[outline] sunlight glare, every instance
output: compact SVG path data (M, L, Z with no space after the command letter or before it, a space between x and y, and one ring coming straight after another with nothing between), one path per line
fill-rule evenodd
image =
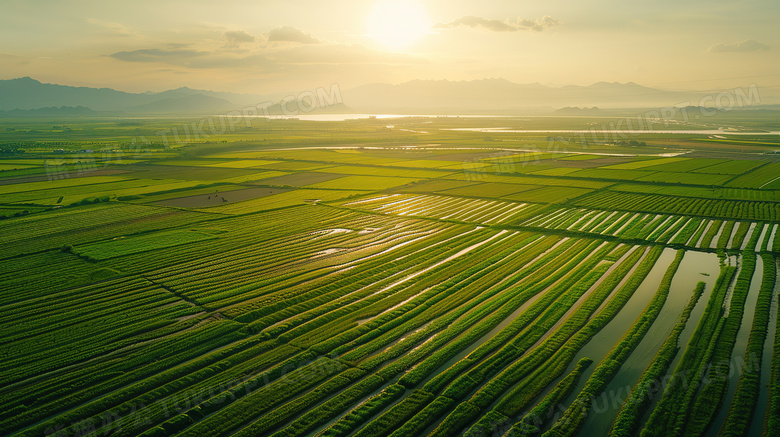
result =
M368 26L368 34L378 43L389 49L405 49L417 42L429 32L430 24L427 14L423 6L417 0L379 0L369 14L367 22Z

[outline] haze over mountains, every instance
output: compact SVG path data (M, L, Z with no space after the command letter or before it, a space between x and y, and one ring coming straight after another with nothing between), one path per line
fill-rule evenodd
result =
M697 105L706 93L676 92L646 87L633 83L613 83L601 82L586 86L572 86L552 87L539 84L516 84L503 79L485 79L476 81L416 80L395 85L381 83L365 85L340 91L343 102L316 108L314 113L480 114L553 113L554 109L572 107L633 108ZM183 87L162 92L130 93L107 88L77 87L43 83L28 77L0 81L0 115L12 116L63 115L85 115L94 111L98 113L132 115L215 114L266 103L271 104L269 114L282 114L279 102L286 96L296 96L294 92L269 95L258 95L199 90ZM761 105L780 103L778 98L761 94Z

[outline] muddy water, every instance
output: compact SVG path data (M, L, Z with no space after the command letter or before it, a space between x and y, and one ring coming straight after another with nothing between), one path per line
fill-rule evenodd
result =
M760 376L760 390L757 404L755 408L748 435L760 435L762 431L765 417L769 402L769 387L771 372L771 364L778 312L778 299L780 296L780 280L775 285L771 307L766 339L765 340L762 356ZM779 267L776 262L776 269Z
M749 359L745 356L746 349L754 317L758 294L760 289L763 275L763 260L759 256L756 261L756 268L753 275L745 305L743 316L732 353L729 374L728 390L722 406L706 434L706 435L716 437L725 419L734 396L741 373L742 364Z
M719 263L716 254L687 251L671 285L669 294L656 320L641 342L628 358L602 395L596 399L590 414L578 436L606 435L610 428L630 390L648 366L668 336L688 302L697 283L701 281L706 283L710 291L719 273ZM656 292L664 275L675 256L675 250L667 249L649 275L637 291L647 295L643 305L630 320L625 321L618 326L609 325L604 329L604 333L614 328L617 332L617 339L606 346L606 351L597 358L592 355L587 355L598 362L629 328L644 307ZM706 302L707 295L702 297L697 305L698 316L695 309L691 319L695 324L703 311L702 301ZM681 344L685 344L692 333L691 329L686 339L681 334Z

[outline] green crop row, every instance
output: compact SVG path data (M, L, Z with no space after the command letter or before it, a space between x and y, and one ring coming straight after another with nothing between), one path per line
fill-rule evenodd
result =
M623 228L638 217L641 215L631 212L626 214L609 227L602 233L609 235L614 235Z
M638 381L631 390L630 397L626 399L614 422L610 431L610 436L632 436L638 433L641 420L652 399L660 389L661 385L659 381L666 372L679 351L678 341L696 304L703 293L706 286L705 282L698 282L689 302L683 310L678 321L664 343Z
M654 229L646 238L650 241L658 241L662 234L663 236L669 228L674 225L680 220L685 218L680 216L676 216L672 215L674 216L669 216Z
M6 383L38 375L75 362L93 357L100 354L109 353L131 345L138 341L134 336L149 333L173 323L175 319L169 318L165 315L166 309L158 306L156 311L137 311L128 314L126 318L118 317L109 319L103 322L108 326L87 326L93 330L93 335L89 336L85 333L83 341L70 343L62 341L68 337L67 329L60 333L60 340L54 346L47 348L42 348L12 360L7 360L0 368L3 373L2 383ZM31 362L35 364L22 365ZM171 302L176 300L172 297ZM76 344L79 348L75 349ZM176 308L167 308L169 310Z
M46 385L41 386L40 391L50 390L54 391L54 396L41 397L47 402L28 409L24 416L17 416L3 421L0 427L0 432L4 432L49 416L63 409L64 405L75 406L94 398L114 387L132 383L140 378L151 377L164 369L200 355L216 347L223 342L237 339L232 323L216 322L208 325L196 332L189 332L184 335L178 335L154 345L155 349L145 349L143 354L117 359L113 368L109 367L102 371L109 373L107 378L104 373L93 374L93 370L89 365L67 375L72 378L80 374L84 375L78 380L80 389L75 391L71 385L76 381L69 380L57 391ZM96 415L113 407L128 397L140 393L127 388L110 396L83 406L66 416L62 416L28 429L24 435L39 435L45 427L59 424L56 422L66 422L68 417L83 418L92 414ZM146 383L137 385L138 389L146 390Z
M712 222L710 227L705 234L702 240L700 247L705 249L710 248L713 240L716 235L723 225L723 220L716 220Z
M205 417L179 434L183 436L218 435L235 431L254 422L258 416L267 414L299 394L306 392L343 372L346 368L338 361L323 357L297 368L287 373L284 366L278 367L279 378L248 393L247 386L255 386L263 378L259 375L252 380L231 389L229 394L223 393L201 403L185 414L191 417ZM226 405L222 405L227 396L238 399Z
M305 435L312 428L322 424L332 416L337 414L352 403L379 388L384 382L381 378L375 375L369 375L360 369L348 369L305 394L289 402L266 414L234 434L239 437L255 436L261 434L269 434L275 429L283 426L283 430L273 435ZM304 413L309 407L317 406ZM340 394L335 393L344 389Z
M744 240L747 234L751 227L751 222L741 222L734 235L732 242L730 246L731 249L741 250Z
M274 342L242 342L233 347L215 353L203 355L196 363L176 373L181 377L175 380L166 375L156 375L149 380L158 380L162 384L150 391L150 386L146 385L147 392L110 410L108 414L136 421L143 421L147 426L164 423L173 415L187 413L187 417L196 420L202 417L204 412L228 405L236 399L252 392L256 388L251 383L243 386L244 391L234 390L236 386L249 380L260 381L268 383L283 375L275 370L280 362L289 367L299 367L315 358L314 354L301 353L300 349ZM135 435L137 428L116 430L111 434L120 437ZM139 404L146 406L143 410L134 414L134 407ZM261 378L252 378L262 371Z
M334 311L328 315L287 332L279 338L292 341L296 337L295 343L307 347L324 341L333 342L333 330L346 331L345 327L357 326L356 319L371 317L403 304L422 303L429 294L425 294L426 290L441 284L446 278L440 274L432 273L419 280L405 282L406 287L400 287L403 291L393 291L399 288L385 287L359 303L357 314L351 314L353 308L344 308ZM510 234L497 234L480 242L481 246L470 252L468 256L461 257L446 265L451 274L473 268L475 259L491 258L492 262L485 264L483 268L471 281L472 291L482 290L499 281L512 271L512 267L508 260L517 249L516 244L530 237ZM301 337L302 332L307 334L305 338ZM458 296L465 297L465 293Z
M593 218L593 220L589 223L584 223L579 227L581 231L586 232L595 232L594 228L596 228L604 222L618 215L617 211L610 212L608 211L603 211Z
M673 245L685 245L691 238L696 231L696 230L700 228L703 220L694 218L689 221L669 243Z
M428 304L427 300L431 298L438 300L444 297L441 293L446 287L431 275L424 280L404 287L400 287L402 291L379 294L373 292L366 300L355 305L353 310L350 306L329 316L322 317L289 332L281 337L290 339L299 338L305 332L321 332L326 335L320 336L308 334L305 340L295 339L296 343L304 342L308 345L312 345L318 350L326 351L343 345L367 333L373 328L386 323L396 323L402 321L396 317L417 306L412 303L407 303L391 311L398 314L393 318L393 314L384 314L380 317L371 317L390 310L389 306L408 295L418 302ZM450 266L463 280L478 272L473 263L468 263L468 257L453 262ZM327 336L327 331L332 331L328 325L347 325L336 329L341 332L336 338L331 334ZM481 264L483 270L481 274L490 273L490 263ZM367 318L373 319L362 325L355 323L354 319ZM427 281L431 281L432 288L425 290L424 286ZM511 244L512 239L494 244L502 245ZM488 245L482 249L487 250L495 249ZM372 309L371 303L377 303L376 309ZM495 268L506 268L496 264ZM360 314L363 310L371 312ZM504 251L511 250L503 246ZM495 263L496 259L491 258ZM490 256L495 257L495 253Z
M415 390L402 400L394 405L388 410L372 420L364 427L354 434L355 437L380 437L388 435L395 429L409 420L413 415L422 410L423 406L430 402L435 397L431 394L423 390Z
M397 254L389 253L385 256L380 257L349 270L340 272L335 280L331 269L317 269L309 275L290 273L285 276L287 280L267 281L268 288L263 290L263 284L251 284L247 286L255 289L256 298L247 300L246 297L236 297L237 301L246 300L242 305L242 313L238 319L245 322L259 321L249 326L254 330L262 330L266 325L261 318L273 315L287 307L303 303L318 296L328 295L332 298L346 295L353 290L371 291L367 287L384 280L383 276L388 277L415 264L412 259L396 260ZM465 248L485 235L481 233L474 233L458 240L457 247ZM451 246L431 248L431 257L444 256ZM431 241L423 240L409 247L406 251L421 250L427 245L431 247ZM425 260L421 267L435 263L437 258ZM307 281L301 276L309 276ZM388 269L385 273L384 268ZM377 274L381 275L378 279Z
M717 249L721 250L726 249L728 245L735 226L738 222L728 221L722 230L717 242Z
M596 226L592 228L591 232L600 234L611 233L606 230L611 229L614 224L618 224L623 220L633 215L633 213L624 212L620 212L615 215L603 221Z
M448 293L439 293L432 299L412 310L416 313L431 313L418 318L415 325L408 325L404 328L407 332L415 326L432 321L431 323L410 337L409 340L421 341L425 338L448 326L461 317L458 327L466 330L470 325L462 321L469 314L474 314L470 317L478 317L487 310L494 310L514 294L508 294L498 300L494 300L485 310L476 305L497 294L499 290L495 289L486 294L470 296L474 291L467 288L470 283L466 279L476 274L484 274L485 266L478 265L471 272L467 271L462 278L454 278L443 284L441 289ZM446 332L442 335L436 335L433 341L426 343L409 354L400 358L389 367L381 371L392 373L404 370L412 365L419 357L424 356L436 349L435 345L446 342L455 335ZM359 365L363 368L373 368L390 358L397 358L414 345L414 341L408 342L404 341L386 351L364 360ZM469 305L463 305L470 299ZM432 317L440 317L433 321ZM469 311L473 306L475 311Z
M765 254L761 256L764 263L762 283L756 303L755 312L746 350L744 357L751 363L743 368L739 380L734 397L720 432L720 436L729 437L746 435L757 403L760 388L761 359L766 338L776 277L776 267L773 256Z
M426 391L439 392L458 375L471 368L475 379L486 380L512 361L520 351L514 346L520 338L527 338L526 342L536 341L546 332L532 323L560 306L554 304L562 299L567 299L562 297L567 290L581 289L591 282L584 279L594 269L611 247L608 246L597 251L588 259L589 250L583 251L550 278L556 286L543 295L498 333L478 347L466 357L433 378L425 385ZM538 293L542 288L527 290L531 293ZM596 246L594 245L588 248L593 251Z
M389 365L385 366L379 373L390 377L401 371L411 368L413 363L441 348L462 332L469 332L468 338L461 344L475 340L478 334L473 334L468 330L485 317L504 305L506 301L514 296L514 293L498 294L498 298L488 301L486 305L476 306L473 310L465 311L471 305L462 305L454 312L430 325L429 328L448 329L432 336L431 341L424 342L409 354L401 357ZM401 350L409 348L412 344L402 347L395 347L386 352L381 353L361 364L361 367L377 365L375 363L384 361L388 358L397 356ZM427 358L422 364L421 371L414 374L422 376L438 367L438 358L430 362ZM492 317L489 322L481 322L479 331L488 330L495 324L499 322L500 317ZM467 283L460 283L457 288L463 288ZM490 294L496 294L499 290L492 290ZM452 353L451 349L448 353Z
M703 433L707 428L723 404L729 380L728 376L731 365L732 353L744 314L744 308L756 264L756 255L751 251L744 251L742 257L742 267L733 290L728 315L712 356L712 367L709 371L708 378L694 398L690 415L687 419L678 421L676 429L682 429L685 435Z
M601 394L618 371L623 363L635 349L642 340L660 313L665 303L670 290L672 281L683 259L685 252L680 250L666 272L655 294L647 306L625 334L619 343L610 351L596 368L575 400L551 429L544 435L549 436L572 436L577 432L587 418L592 404L591 400Z
M686 226L695 219L688 217L683 217L682 219L676 222L665 232L655 241L664 242L670 242L670 240Z
M497 424L496 421L505 423L510 422L509 417L518 417L526 407L531 405L532 400L537 398L545 389L569 367L572 357L565 353L558 354L514 387L511 393L499 401L496 407L480 418L471 418L472 420L477 419L475 424L469 428L466 434L477 435L490 435ZM558 406L573 388L582 371L591 363L590 359L584 358L577 363L573 372L563 378L552 392L542 401L542 405L533 409L527 414L525 420L537 422L538 427L549 421L552 417L534 417L527 415L538 411L540 415L542 410ZM521 425L521 429L531 431L527 421L526 425Z
M699 390L701 382L707 371L712 359L725 323L725 319L721 317L723 310L723 304L734 275L735 267L727 266L722 268L704 312L688 345L661 397L642 432L643 437L658 435L676 435L681 433L686 421L690 418L690 412L693 407L695 397Z
M584 300L579 310L574 313L554 333L531 352L509 366L496 377L490 380L475 393L468 402L466 407L458 408L445 418L437 428L434 434L445 435L460 431L461 427L476 420L480 409L485 409L510 389L496 408L507 417L517 414L533 396L533 391L539 392L552 380L561 374L578 350L620 310L625 302L636 289L660 256L662 248L658 247L648 255L628 282L616 293L599 314L592 317L594 312L641 258L644 251L637 250L596 288L594 292ZM535 340L527 339L524 346L517 345L522 350L526 350ZM547 360L555 364L544 364ZM516 385L519 381L524 384Z
M491 341L483 344L477 350L470 354L469 359L478 359L477 357L481 356L493 349L498 345L504 343L503 341L495 342L496 338L501 337L508 331L511 329L515 331L524 325L517 325L517 319L512 324L495 337L491 338ZM444 411L434 414L431 413L431 408L436 408L437 410L451 404L451 402L447 402L443 403L438 403L423 410L423 416L416 416L413 423L417 426L421 426L429 421L436 420L437 417L444 413ZM536 293L529 290L528 296L532 295ZM543 285L540 285L536 292L537 292L542 289ZM566 259L566 257L557 256L556 261L560 258ZM564 271L568 272L568 269L559 269L560 272ZM446 399L450 399L445 397L439 397L438 400ZM462 360L458 362L458 365L465 361L467 360ZM523 301L518 299L518 303L513 305L513 306L518 304ZM434 381L440 378L443 375L439 375ZM510 345L509 346L512 350L516 349ZM542 265L547 266L547 263L542 263ZM579 250L580 253L587 252ZM516 325L513 329L511 325ZM527 323L531 320L528 320L524 323ZM419 376L414 379L418 380ZM424 388L427 390L428 385ZM576 265L576 263L572 263L572 265ZM426 373L430 371L429 369Z
M332 277L324 278L326 282L321 285L317 282L306 284L307 292L300 297L284 303L243 315L240 319L252 322L247 325L249 330L263 332L273 337L319 317L333 318L340 311L353 311L349 305L371 297L376 291L389 286L403 274L410 274L409 268L421 269L434 263L448 254L450 249L446 246L432 247L427 252L431 256L425 263L416 262L414 257L407 257L401 260L389 260L381 258L366 262L336 280ZM273 324L284 321L281 325L273 326ZM264 314L262 318L254 319ZM473 241L467 238L467 242ZM361 309L365 306L360 304Z
M728 183L729 186L736 187L759 188L772 181L776 180L778 172L780 168L780 163L768 163L736 178Z
M322 437L339 437L346 436L358 429L363 424L383 410L402 396L406 390L404 387L397 384L393 384L384 389L378 394L371 397L357 407L348 412L345 416L323 431L318 435Z
M343 359L349 362L356 362L364 360L371 354L376 353L391 343L410 333L406 340L414 342L431 335L434 331L430 329L432 324L439 324L434 319L427 317L425 313L428 308L429 302L422 306L415 305L407 311L398 315L392 314L382 315L360 326L368 332L352 341L346 341L338 336L331 342L335 352L340 354L344 352ZM534 242L526 248L516 260L517 264L527 264L537 255L553 247L557 240L556 238L545 238ZM464 272L463 277L457 277L450 281L450 286L455 286L469 279ZM436 303L452 300L454 296L444 299L446 295L438 295L432 296ZM320 346L324 348L330 347L324 344Z
M773 352L771 361L771 365L769 389L769 402L764 423L764 435L771 436L775 436L780 435L780 405L780 317L777 317L776 324L775 337L773 340ZM776 266L778 262L777 258L773 258L771 264ZM775 295L775 301L779 297Z
M619 235L624 238L638 238L638 236L644 229L644 228L654 220L655 220L655 215L649 214L644 215L646 216L639 217L639 219L629 225L620 232Z
M575 205L588 208L599 209L606 205L619 210L672 214L680 214L705 217L732 219L776 221L780 220L780 203L772 202L726 200L720 199L688 198L659 195L602 191L598 191L574 200Z
M702 220L701 224L695 233L688 242L688 246L693 247L697 247L697 243L701 240L704 233L708 226L709 226L713 223L708 220Z
M754 229L750 237L745 245L745 250L760 252L761 251L756 249L761 238L762 230L765 223L758 223L754 223Z
M588 358L581 358L574 369L552 388L548 394L505 433L503 437L524 437L533 435L539 433L544 426L550 421L556 409L574 389L585 369L591 365L593 361ZM469 435L477 430L472 428ZM481 435L486 434L482 431Z
M536 278L531 277L529 282L534 285L524 290L519 286L512 287L513 291L522 290L524 295L522 300L517 299L492 314L482 322L474 329L470 330L467 334L434 353L431 357L422 364L408 373L401 379L401 383L406 382L406 386L412 386L422 381L426 376L449 360L454 355L482 336L494 326L505 320L511 313L536 293L540 292L563 274L567 274L571 272L561 268L564 262L568 260L568 256L557 256L554 261L548 261L543 264L546 271L552 273L539 278L539 282L534 283ZM576 246L573 251L572 257L579 260L581 252L577 252ZM535 312L529 309L529 315Z

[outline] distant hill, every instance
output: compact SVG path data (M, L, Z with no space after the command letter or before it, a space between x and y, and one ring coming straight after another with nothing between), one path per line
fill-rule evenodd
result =
M595 106L590 108L586 107L581 108L579 107L565 107L554 111L554 115L595 115L600 114L600 109Z
M276 115L289 115L295 118L296 114L302 116L313 113L324 114L349 114L354 113L353 109L341 103L312 109L308 108L299 109L297 102L293 101L285 102L285 107L283 111L280 103L275 104L268 107L268 114L273 116ZM260 112L260 115L264 115L264 112Z
M184 87L157 93L129 93L108 88L77 87L43 83L28 77L8 80L0 80L0 112L17 109L24 110L68 106L84 106L96 111L127 112L177 112L183 109L197 109L189 112L211 112L235 109L251 104L256 104L264 100L264 96L257 96L199 90Z
M199 94L188 94L164 98L147 104L130 108L126 111L133 113L160 114L181 113L194 113L198 114L223 112L237 109L237 105L223 98L206 95L198 93Z
M619 107L653 107L671 105L698 100L699 96L693 93L672 92L642 86L634 83L600 82L587 86L550 87L539 84L518 84L502 79L486 79L474 81L416 80L395 85L385 84L369 84L343 92L344 102L358 111L376 112L380 107L387 111L409 111L441 113L468 111L502 113L525 109L545 110L550 113L555 108L578 106Z
M84 110L96 112L119 114L217 114L270 102L278 102L286 96L296 94L280 92L268 96L201 90L184 87L161 92L129 93L106 88L77 87L43 83L28 77L8 80L0 80L0 114L15 117L19 116L68 115L86 114ZM351 109L342 103L321 108L315 108L311 111L299 111L302 115L312 113L352 113ZM285 114L277 103L268 108L271 115L280 115ZM297 110L296 101L287 103L286 108L293 112ZM81 112L69 108L82 108Z
M0 110L27 109L68 106L83 106L99 111L120 109L145 104L155 97L148 95L127 93L107 88L76 87L42 83L28 77L0 81Z
M608 111L620 108L651 108L692 105L701 100L702 94L676 92L646 87L634 83L600 82L587 86L572 86L552 87L539 84L518 84L502 79L484 79L472 81L416 80L398 84L375 83L341 91L343 103L315 109L311 112L301 111L301 115L312 113L390 113L413 114L464 114L511 115L532 113L569 115L594 114L596 105L599 111ZM200 90L183 87L162 92L129 93L107 88L77 87L43 83L28 77L0 81L0 111L29 110L44 108L82 107L102 113L123 114L216 114L269 102L280 102L284 97L297 93L281 91L267 96ZM763 92L761 97L763 105L777 104L780 100ZM269 108L272 115L284 115L278 103ZM296 105L294 101L286 106L291 109Z
M59 107L51 107L32 109L16 109L5 111L0 111L0 118L34 117L77 117L94 115L98 113L84 106L70 107L72 106L63 106Z

